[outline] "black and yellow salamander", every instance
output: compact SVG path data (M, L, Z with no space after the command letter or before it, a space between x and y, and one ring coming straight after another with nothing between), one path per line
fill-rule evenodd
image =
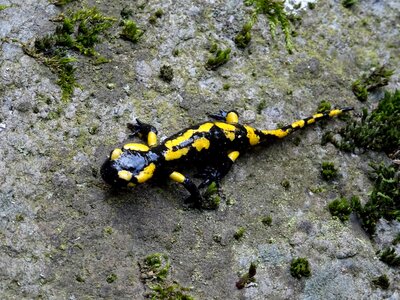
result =
M215 120L199 124L181 131L163 141L162 144L157 145L157 131L155 127L141 122L137 120L136 124L127 124L133 135L137 135L147 141L147 145L140 143L129 143L120 148L114 149L101 167L101 176L106 182L115 187L132 187L159 178L169 178L183 185L191 195L187 201L201 208L202 196L199 189L207 186L213 182L218 183L227 173L238 157L250 148L257 145L268 145L287 136L293 132L317 121L334 117L344 112L352 110L352 108L343 108L315 114L310 117L296 121L291 124L278 129L270 130L259 130L249 126L239 124L239 117L237 111L221 112L209 116ZM197 187L192 180L180 172L188 167L197 166L199 173L195 176L201 178L202 182Z

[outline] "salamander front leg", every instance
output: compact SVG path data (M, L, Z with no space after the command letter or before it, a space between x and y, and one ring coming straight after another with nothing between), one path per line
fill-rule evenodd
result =
M142 122L137 119L136 120L136 124L131 123L127 123L127 127L132 131L132 136L136 136L136 134L140 138L146 141L149 147L152 147L157 145L157 129L153 126Z
M237 124L239 119L239 116L237 112L233 110L232 110L228 112L221 110L220 111L220 112L216 114L209 114L208 116L214 119L219 121L223 121L230 124Z
M168 176L174 181L180 183L185 187L190 194L190 197L184 202L192 204L194 207L201 208L202 206L202 197L199 191L199 190L192 180L186 177L182 174L178 172L174 171Z

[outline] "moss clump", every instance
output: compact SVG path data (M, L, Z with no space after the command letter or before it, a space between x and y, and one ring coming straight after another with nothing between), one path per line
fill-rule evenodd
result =
M155 253L148 256L144 259L144 264L142 267L142 273L146 273L151 278L154 280L161 281L165 280L169 271L170 267L170 263L167 255L159 253ZM148 276L144 278L148 279Z
M160 73L159 75L161 79L168 83L172 81L173 79L173 71L172 67L167 65L163 65L160 69Z
M155 24L157 21L157 19L161 18L164 14L164 12L161 8L157 10L154 14L149 17L149 21L151 24Z
M357 2L358 4L358 0L342 0L341 4L342 2L342 4L345 8L349 8L356 4Z
M352 208L350 204L347 200L346 198L340 198L331 202L328 207L331 214L339 219L343 222L349 220L349 217L352 211Z
M369 75L364 75L359 79L355 81L352 85L352 90L355 96L361 101L366 101L368 96L368 92L372 91L380 87L387 85L390 79L394 72L393 70L389 70L384 66L382 66L373 70Z
M113 232L113 228L111 226L107 226L103 229L103 233L106 235L111 235Z
M15 221L18 222L23 222L24 220L25 219L23 214L17 214L15 217Z
M272 218L269 214L268 216L264 216L261 221L265 226L271 226L272 222Z
M311 10L315 9L316 5L316 3L314 2L308 2L307 5L310 10Z
M207 62L205 67L209 70L214 70L221 66L222 65L228 62L230 58L231 49L229 48L228 48L224 50L220 49L218 49L215 51L215 55L214 57L210 57Z
M246 231L244 227L239 227L235 233L234 234L234 238L237 240L239 240L243 238L245 231Z
M206 188L203 194L203 200L200 206L204 209L212 209L214 210L218 208L220 204L221 200L220 192L219 189L218 184L214 181L213 180Z
M170 285L165 286L167 285L158 284L150 287L152 291L148 296L152 299L157 300L194 300L194 298L186 293L186 292L191 290L189 288L185 288L175 283Z
M290 268L290 272L292 276L297 278L299 279L302 277L310 277L311 275L311 271L309 263L307 259L305 258L297 258L292 260Z
M392 247L386 247L380 254L380 255L379 259L385 263L391 266L395 267L399 267L400 265L400 256L396 254L395 249Z
M75 276L75 280L80 283L84 283L85 281L85 279L82 275L78 274L76 275Z
M108 275L106 279L107 283L111 284L112 283L118 279L116 278L118 278L116 274L112 273Z
M349 122L346 127L339 132L343 139L340 142L330 139L333 143L341 149L347 151L354 151L355 147L359 147L379 151L383 151L389 154L400 148L400 90L396 90L394 93L386 92L384 97L379 103L377 108L369 114L365 110L360 121Z
M374 285L379 287L385 290L389 288L390 284L390 282L388 276L385 274L382 275L373 279L372 282Z
M367 203L357 212L363 227L368 233L373 234L375 231L376 225L379 219L383 217L387 220L395 220L400 221L400 177L398 176L399 166L393 164L387 166L383 164L378 165L376 164L370 165L373 169L371 176L374 182L374 186Z
M139 263L142 275L141 276L142 281L151 289L151 292L146 295L148 298L155 299L159 299L168 300L172 299L183 300L193 300L193 297L185 293L191 289L180 286L176 281L170 282L167 278L170 267L169 258L164 254L156 253L149 255L145 258L143 263ZM155 285L149 284L155 281L157 282Z
M285 179L280 182L280 183L283 188L287 190L290 188L290 184L291 185L289 180Z
M224 83L223 86L223 90L227 91L228 90L231 88L231 84L229 83Z
M37 59L49 67L52 71L58 75L57 83L60 87L62 91L62 100L68 100L71 96L75 87L78 86L75 79L75 70L74 63L77 59L71 56L71 51L77 51L82 54L88 56L97 56L98 54L93 47L100 42L100 36L111 27L115 19L102 15L95 7L82 9L75 12L71 12L65 15L61 14L58 19L61 24L57 26L55 32L40 38L35 39L33 48L24 47L24 51L29 55Z
M400 243L400 233L398 233L394 239L393 238L392 245L396 245Z
M7 5L0 5L0 11L7 9L8 8L12 6Z
M331 180L338 177L338 171L332 162L322 162L321 167L321 174L324 180Z
M238 289L242 289L248 284L256 281L255 278L257 265L253 262L250 264L249 271L239 278L240 279L236 282L236 286Z
M243 28L248 29L248 33L252 27L257 21L259 15L261 14L266 16L268 20L271 33L272 37L275 38L277 26L281 25L280 26L285 36L286 48L289 53L293 53L293 44L291 36L291 28L290 24L289 19L285 10L284 3L286 1L266 0L244 0L245 5L254 7L254 11L250 19ZM245 41L249 39L250 36L246 37L245 34L240 40L245 42L240 45L246 46Z
M236 36L234 40L234 41L238 48L242 48L242 49L246 48L249 44L251 40L251 30L253 25L250 21L243 26L241 30Z
M323 100L322 100L319 105L317 111L319 113L321 113L326 112L331 110L332 106L330 102Z
M264 99L262 99L257 106L257 113L260 114L261 114L262 110L266 108L267 104L266 106L266 100Z
M132 20L124 20L123 23L123 27L122 31L120 35L123 39L130 41L133 43L134 43L138 42L140 38L143 34L144 32L140 29L138 27L136 23Z

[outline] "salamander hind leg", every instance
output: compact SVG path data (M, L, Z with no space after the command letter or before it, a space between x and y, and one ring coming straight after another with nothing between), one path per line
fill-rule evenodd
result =
M201 189L205 189L203 193L203 208L214 209L218 207L220 201L224 196L220 188L220 182L224 176L228 173L237 157L239 156L239 151L230 151L227 156L220 157L217 161L219 163L215 163L211 166L208 166L203 169L195 176L204 180L201 183L198 188Z
M131 123L127 123L127 126L132 132L131 136L137 136L147 142L148 146L152 147L157 145L157 129L153 126L142 122L137 119L136 120L136 124Z
M239 114L234 110L228 111L228 112L221 110L220 111L220 112L216 114L209 114L208 116L214 119L219 121L223 121L230 124L237 124L239 119Z

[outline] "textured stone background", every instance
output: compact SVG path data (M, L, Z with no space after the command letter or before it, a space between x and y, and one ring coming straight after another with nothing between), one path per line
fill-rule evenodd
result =
M45 0L0 0L0 4L12 6L0 12L0 291L1 299L142 299L145 288L140 281L138 262L150 253L161 252L170 256L172 266L171 277L184 286L194 287L190 294L199 299L400 299L399 272L379 261L374 252L388 244L400 228L399 223L380 222L378 236L371 240L363 231L354 217L346 224L332 218L327 208L329 202L341 195L348 197L356 193L366 202L371 185L367 176L368 162L388 160L383 154L370 152L352 154L340 152L331 145L320 146L321 136L326 130L344 125L340 120L331 121L325 127L317 126L297 134L302 142L295 146L295 136L273 146L244 155L224 180L222 186L230 205L223 202L217 211L185 210L182 204L187 192L172 182L157 186L143 186L132 192L112 193L99 177L98 168L113 146L126 140L128 133L124 124L137 117L156 126L163 138L191 124L206 120L206 113L233 108L240 112L244 120L259 128L270 128L313 113L321 100L327 100L339 106L352 105L358 113L362 107L374 108L383 91L374 93L365 104L358 102L351 92L351 83L371 67L386 64L395 70L387 90L400 89L399 71L400 45L399 41L400 5L398 0L364 0L351 9L345 9L338 0L318 1L314 10L306 8L295 11L302 19L296 27L295 52L291 56L286 52L281 32L272 40L266 19L261 16L253 30L253 39L249 48L243 51L236 48L233 39L251 13L241 0L149 1L142 10L136 1L86 1L87 6L96 6L105 14L117 17L124 6L134 8L134 19L145 32L138 44L122 41L114 31L96 49L112 62L94 67L89 58L79 57L77 79L82 88L76 90L70 103L61 102L57 78L48 68L23 53L20 44L54 31L56 24L50 21L62 11ZM232 60L215 71L207 71L203 66L209 55L208 49L215 40L222 46L232 48ZM290 261L297 256L308 257L313 272L311 278L296 280L289 273ZM238 276L247 270L251 261L258 261L257 285L238 291L235 286ZM322 180L319 173L321 161L334 161L342 176L330 185ZM384 273L388 275L393 285L386 291L373 287L371 279ZM175 76L171 84L161 81L158 74L163 63L172 66ZM160 7L166 14L151 26L147 18ZM240 227L246 227L244 238L237 242L232 235ZM265 227L260 220L265 214L273 217L272 227ZM116 281L109 283L105 280L112 272L118 276ZM292 186L286 191L281 185L282 180L288 180ZM258 115L257 107L264 100L267 106ZM77 9L81 4L71 4L65 9ZM223 89L224 84L230 84L230 90ZM178 48L179 56L171 55ZM313 193L318 187L323 192Z

